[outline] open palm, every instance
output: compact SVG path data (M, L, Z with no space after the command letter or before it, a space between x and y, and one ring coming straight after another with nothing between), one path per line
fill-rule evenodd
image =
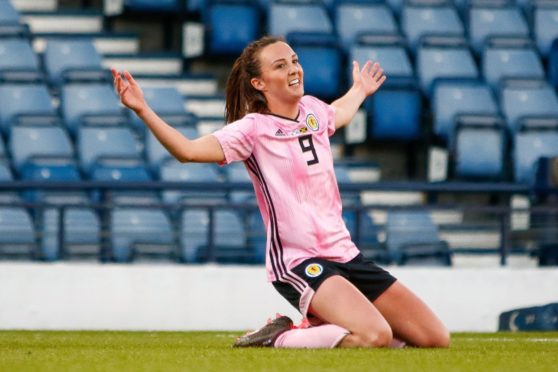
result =
M136 112L140 111L146 105L142 89L140 87L128 71L124 71L124 79L121 73L114 69L111 69L114 80L114 88L119 97L122 104Z
M366 96L371 95L377 91L384 82L386 80L386 76L384 75L384 71L376 61L373 65L371 61L367 61L361 70L357 61L353 61L353 69L352 73L353 77L353 85L358 88L362 89Z

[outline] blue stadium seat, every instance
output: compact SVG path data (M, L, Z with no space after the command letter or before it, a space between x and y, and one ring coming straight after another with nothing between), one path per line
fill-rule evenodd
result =
M529 28L520 8L510 1L504 0L471 5L469 12L469 21L468 25L469 35L469 40L474 51L479 54L482 52L485 43L489 38L497 36L514 37L529 37Z
M187 112L185 108L185 102L183 97L175 87L146 87L142 89L146 100L152 109L165 121L170 122L174 120L178 120L182 118L191 117ZM131 121L134 126L140 133L143 133L147 130L145 125L136 114L131 115L132 120Z
M492 180L504 180L506 173L506 127L503 119L498 116L492 115L459 115L456 120L455 139L453 140L454 176L461 179Z
M482 69L485 80L496 92L502 79L517 78L545 79L545 73L539 55L529 39L517 38L494 38L487 41L482 56Z
M11 169L9 160L5 158L2 154L2 141L0 138L0 182L8 181L9 182L14 180L13 173ZM16 191L4 191L0 193L0 202L4 202L8 203L20 201L19 196Z
M243 163L239 162L234 162L224 167L226 177L226 181L230 182L239 183L251 183L251 180L248 171ZM234 203L255 203L256 199L255 194L253 190L241 191L233 191L235 190L229 192L229 200Z
M346 165L338 164L334 164L334 170L336 179L338 184L349 184L353 182L350 177L348 168ZM360 194L355 191L342 191L341 194L342 204L345 206L349 206L360 205L361 201Z
M125 118L123 110L113 88L109 84L101 83L80 84L72 83L74 84L63 85L61 93L61 110L66 123L71 133L75 134L80 126L84 124L121 124Z
M208 163L193 163L183 164L171 159L160 166L160 178L162 181L191 183L205 182L215 184L223 183L224 181L216 164ZM167 203L219 203L226 201L226 191L193 190L189 190L186 186L185 189L177 190L168 190L163 192L163 200Z
M41 235L39 253L39 257L46 261L54 261L62 259L68 260L75 259L94 259L99 258L100 250L100 222L95 210L88 208L82 208L73 206L65 208L61 219L59 208L50 208L44 211L42 215L41 227L40 231ZM64 228L62 241L60 240L61 228Z
M182 4L180 0L124 0L124 4L125 8L137 11L145 11L147 12L151 11L173 12L182 9Z
M438 3L423 0L418 2L417 0L404 4L402 11L401 18L401 28L412 50L416 52L422 38L426 36L451 36L464 37L464 28L462 23L456 10L451 3L442 1Z
M33 51L28 40L17 38L10 38L6 39L0 39L0 81L34 81L39 80L42 76L37 56Z
M338 33L341 45L344 51L348 52L353 45L357 43L358 38L363 34L396 34L398 31L397 23L390 8L386 4L371 2L364 0L338 0L334 10L334 17L336 29Z
M38 159L60 158L69 159L73 159L75 155L72 143L67 133L63 127L59 126L30 126L18 125L13 127L10 140L9 145L14 167L19 173L27 162L32 162Z
M378 246L379 242L378 238L379 228L368 213L357 212L349 209L344 209L342 215L343 219L352 239L361 251L368 248L373 248ZM359 220L358 233L357 235L357 216Z
M209 4L205 21L206 26L209 32L208 48L211 53L219 55L226 54L240 54L246 45L250 42L259 38L261 32L260 27L261 18L258 6L256 2L252 0L219 0Z
M266 253L266 246L267 238L266 229L261 215L259 211L255 211L250 213L246 219L246 231L247 245L254 253L254 263L265 263Z
M432 93L434 84L436 80L445 79L475 79L479 77L479 72L472 54L464 40L460 38L448 37L430 37L424 39L422 44L419 48L417 54L417 72L421 88L424 93L430 97Z
M388 213L386 228L386 243L390 254L393 261L400 265L426 265L451 266L451 253L448 244L439 238L438 228L434 223L430 215L427 211L419 210L395 210Z
M554 2L541 2L543 1L534 3L535 7L533 11L533 34L538 50L543 57L547 57L550 51L553 41L558 38L558 5Z
M56 85L60 85L66 81L78 80L97 81L107 79L107 72L103 69L101 56L97 51L91 39L77 39L69 38L67 39L49 39L44 54L44 62L47 75L51 83Z
M17 9L12 5L11 1L3 0L0 3L0 23L6 24L15 23L20 23L20 15Z
M165 161L173 157L172 156L157 139L151 131L148 131L145 141L146 154L148 163L152 172L155 174L160 174L160 167L164 161ZM199 137L198 131L195 126L195 119L192 120L192 126L179 126L175 128L187 138L190 139L195 139Z
M340 80L341 72L342 57L338 47L336 38L332 34L314 33L296 33L292 32L288 36L287 40L298 56L300 64L304 68L304 90L306 94L312 95L324 99L332 99L338 97L341 89L341 84ZM315 61L320 61L320 63L315 63Z
M123 127L102 127L88 126L79 129L77 142L79 159L81 168L86 174L90 174L95 163L111 159L121 160L136 159L141 159L142 153L141 147L134 135L131 129Z
M516 182L531 184L535 181L535 176L536 164L540 158L545 157L558 156L558 114L557 116L548 118L526 118L519 121L518 128L513 137L513 146L514 178Z
M32 219L28 211L24 208L16 207L0 206L0 257L5 259L22 258L28 259L36 257L36 250L37 244L36 239L36 235Z
M368 133L372 138L382 140L388 140L411 141L418 139L421 135L422 105L421 94L413 79L399 79L393 77L388 79L381 90L365 100L363 107L365 108L368 116Z
M39 84L15 84L11 83L0 85L0 124L4 133L9 134L13 124L21 122L26 123L51 124L56 116L56 112L52 103L52 99L45 85Z
M507 80L500 93L500 106L510 130L514 131L518 129L520 119L527 117L554 117L558 116L558 98L555 91L545 81L539 80Z
M246 235L242 221L239 215L233 211L229 210L215 210L213 214L214 222L213 229L214 233L213 238L214 248L213 252L209 252L209 235L208 235L210 220L210 216L208 210L194 209L187 209L182 213L181 218L180 236L181 258L182 262L199 263L204 262L235 263L254 263L254 253L247 245Z
M122 263L144 258L149 259L161 259L172 260L176 259L175 255L176 245L172 225L168 216L163 210L156 208L117 207L111 211L111 245L112 249L111 254L114 261Z
M454 133L456 115L461 114L498 114L498 105L492 92L488 86L475 80L471 81L462 80L464 81L443 81L435 85L433 96L431 101L433 117L433 127L434 133L448 143L451 139Z
M333 33L334 30L332 22L323 3L310 2L284 1L273 2L269 5L268 12L268 25L267 34L286 37L291 32L314 32Z

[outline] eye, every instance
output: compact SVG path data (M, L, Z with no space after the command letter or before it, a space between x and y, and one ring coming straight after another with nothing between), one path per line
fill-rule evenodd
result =
M281 69L285 67L287 65L283 62L279 63L276 65L276 68Z
M299 60L297 59L293 59L292 63L296 65L299 64Z

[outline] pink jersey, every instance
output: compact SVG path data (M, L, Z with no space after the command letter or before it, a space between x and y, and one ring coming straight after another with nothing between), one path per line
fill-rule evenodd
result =
M301 291L306 288L290 270L306 259L317 257L339 262L346 262L354 258L359 252L352 240L342 218L342 204L335 176L329 138L335 131L335 112L333 107L311 96L304 96L299 103L300 110L296 121L270 114L249 114L213 133L221 144L226 159L225 163L244 161L253 183L259 207L267 230L266 265L269 281L277 280L290 283Z

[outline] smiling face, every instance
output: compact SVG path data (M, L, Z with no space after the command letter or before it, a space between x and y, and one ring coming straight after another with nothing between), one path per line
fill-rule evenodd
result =
M251 81L252 86L263 93L268 103L268 108L273 112L277 105L285 105L297 104L304 93L303 78L303 70L299 63L297 55L287 43L281 41L269 45L262 49L259 55L261 66L261 76L257 78L252 78Z

